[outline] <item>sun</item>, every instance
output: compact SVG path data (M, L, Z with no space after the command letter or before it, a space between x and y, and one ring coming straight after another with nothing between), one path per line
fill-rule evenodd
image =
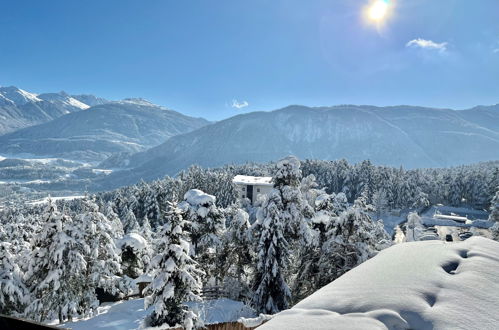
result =
M367 12L368 18L372 21L376 22L380 22L384 20L388 14L389 10L389 5L388 0L376 0L368 7Z

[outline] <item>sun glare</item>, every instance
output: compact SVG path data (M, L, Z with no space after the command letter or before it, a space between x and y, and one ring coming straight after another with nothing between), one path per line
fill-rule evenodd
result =
M376 22L380 22L381 21L387 16L389 8L389 5L387 0L376 0L376 1L372 3L368 9L368 15L369 19Z

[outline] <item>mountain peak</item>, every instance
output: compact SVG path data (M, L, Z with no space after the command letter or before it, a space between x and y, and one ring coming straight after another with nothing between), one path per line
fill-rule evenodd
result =
M36 102L41 101L36 94L30 93L14 86L10 86L6 87L0 87L0 94L2 95L2 99L5 99L17 105L23 105L30 102Z

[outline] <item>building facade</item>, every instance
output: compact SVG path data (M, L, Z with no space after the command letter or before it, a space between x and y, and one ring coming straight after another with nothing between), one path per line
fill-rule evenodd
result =
M250 176L238 175L234 177L233 182L236 185L237 189L238 198L248 198L253 205L257 201L259 196L268 194L273 188L272 177L260 177Z

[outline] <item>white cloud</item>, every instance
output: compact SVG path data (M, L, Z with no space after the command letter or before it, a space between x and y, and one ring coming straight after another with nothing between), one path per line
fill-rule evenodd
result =
M243 101L239 102L238 100L234 99L232 102L231 107L239 109L249 106L249 103L247 101Z
M446 51L448 43L446 42L438 43L431 40L427 40L419 38L407 42L406 47L420 48L423 49L435 50L442 53Z

